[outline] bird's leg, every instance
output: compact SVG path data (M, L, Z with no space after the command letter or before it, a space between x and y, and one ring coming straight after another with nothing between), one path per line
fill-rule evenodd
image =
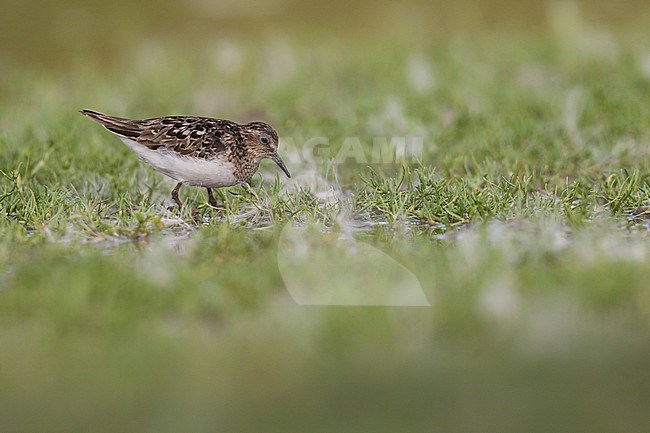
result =
M181 202L178 195L180 189L183 184L183 182L179 182L172 191L171 194L172 197L175 202L180 209L182 206Z
M212 207L217 208L219 207L217 201L213 195L213 193L212 188L206 187L206 188L208 195L209 203Z

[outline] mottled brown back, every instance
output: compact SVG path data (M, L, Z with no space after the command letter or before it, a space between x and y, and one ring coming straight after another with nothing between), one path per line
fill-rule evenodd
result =
M156 150L163 147L181 155L205 159L212 159L223 155L228 156L231 152L239 153L237 148L241 147L243 139L241 132L241 126L234 122L226 120L201 117L181 116L171 116L139 120L134 120L111 116L87 110L81 110L82 114L99 123L112 132L118 135L135 141L152 149Z

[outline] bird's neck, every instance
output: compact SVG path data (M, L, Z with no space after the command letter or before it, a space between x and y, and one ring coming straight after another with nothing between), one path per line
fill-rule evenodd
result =
M241 160L238 168L238 172L234 174L240 182L244 182L252 177L259 167L260 163L260 159L254 158L246 158Z

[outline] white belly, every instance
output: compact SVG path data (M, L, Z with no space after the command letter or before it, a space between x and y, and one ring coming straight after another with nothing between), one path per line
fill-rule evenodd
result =
M127 138L119 137L140 159L166 175L178 181L193 185L208 187L222 187L235 185L241 183L234 177L234 165L224 159L205 160L178 155L166 150L154 150L150 149L145 146Z

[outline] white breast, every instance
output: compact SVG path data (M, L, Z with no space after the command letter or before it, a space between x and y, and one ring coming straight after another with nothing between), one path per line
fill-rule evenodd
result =
M150 149L145 146L127 138L119 137L140 159L166 175L178 181L193 185L208 187L222 187L235 185L240 183L234 175L234 165L230 162L224 159L219 159L207 160L179 155L165 149L157 150Z

